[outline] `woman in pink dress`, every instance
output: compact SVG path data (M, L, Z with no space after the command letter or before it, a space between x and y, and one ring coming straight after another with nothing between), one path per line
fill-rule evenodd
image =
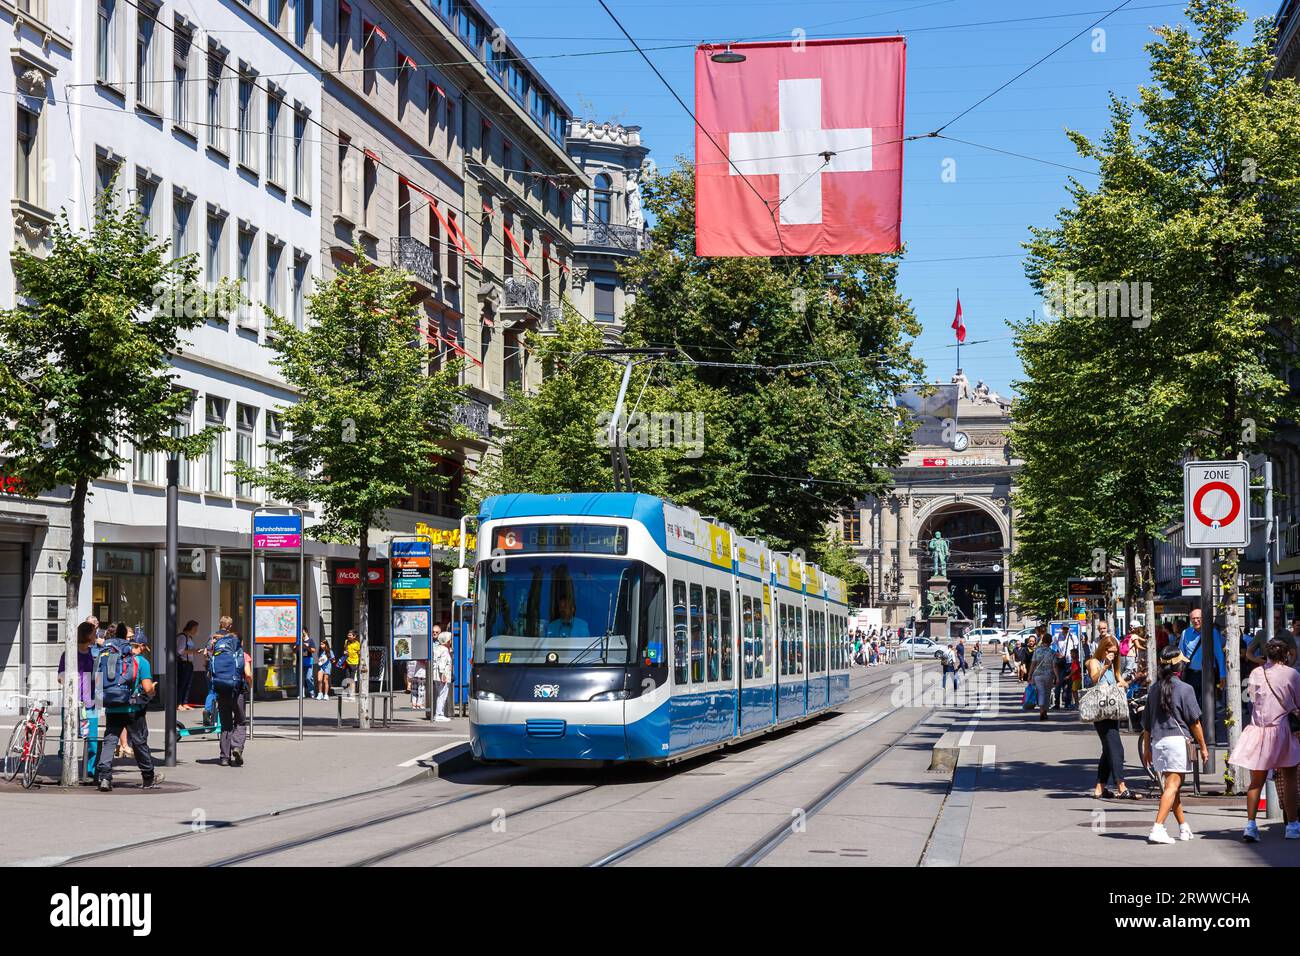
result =
M1285 839L1300 839L1300 819L1297 812L1300 796L1297 784L1297 766L1300 762L1300 739L1290 730L1288 714L1300 709L1300 673L1290 666L1292 651L1285 641L1276 638L1268 642L1266 650L1267 662L1253 671L1247 683L1252 705L1252 720L1229 755L1229 764L1250 769L1251 777L1247 793L1247 822L1242 839L1255 843L1259 838L1256 816L1261 792L1270 769L1277 770L1280 779L1286 824Z

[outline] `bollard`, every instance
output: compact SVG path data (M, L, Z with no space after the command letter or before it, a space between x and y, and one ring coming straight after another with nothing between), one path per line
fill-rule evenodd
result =
M1264 819L1269 820L1281 819L1281 807L1274 777L1273 771L1270 770L1266 783L1264 794L1265 802Z

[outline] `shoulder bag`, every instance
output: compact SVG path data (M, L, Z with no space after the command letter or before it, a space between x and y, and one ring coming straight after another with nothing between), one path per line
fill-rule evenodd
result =
M1123 691L1117 683L1105 682L1098 680L1080 698L1078 712L1080 719L1085 722L1092 723L1103 720L1122 720L1127 710Z
M1293 734L1300 733L1300 713L1295 709L1288 709L1287 715L1290 731ZM1270 691L1281 706L1286 710L1286 706L1272 685L1268 673L1268 665L1267 663L1262 667L1262 672L1266 683Z

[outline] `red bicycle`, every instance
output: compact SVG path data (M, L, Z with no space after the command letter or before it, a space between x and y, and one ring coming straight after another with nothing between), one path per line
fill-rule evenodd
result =
M12 781L21 770L23 788L30 789L34 783L44 754L45 739L48 728L45 713L50 704L48 700L35 698L25 695L18 695L14 698L30 700L32 704L25 718L15 726L3 758L3 765L0 773L6 781Z

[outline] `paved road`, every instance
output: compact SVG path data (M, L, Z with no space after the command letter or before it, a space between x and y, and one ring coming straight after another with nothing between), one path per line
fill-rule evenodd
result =
M948 777L926 774L931 746L956 712L924 705L912 706L898 694L899 682L915 668L906 666L854 670L850 702L836 713L747 744L665 768L630 767L563 771L477 766L453 774L268 816L235 818L203 830L173 827L170 838L74 861L74 865L446 865L585 865L603 861L610 865L916 864L921 858L948 788Z

